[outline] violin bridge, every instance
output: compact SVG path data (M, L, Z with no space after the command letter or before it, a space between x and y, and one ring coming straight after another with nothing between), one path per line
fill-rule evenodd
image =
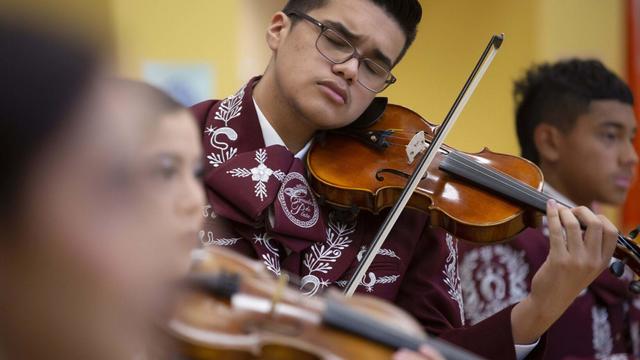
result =
M408 164L412 164L414 161L417 155L427 149L428 145L426 141L425 135L424 131L420 131L413 136L410 142L406 145L405 149L406 151Z

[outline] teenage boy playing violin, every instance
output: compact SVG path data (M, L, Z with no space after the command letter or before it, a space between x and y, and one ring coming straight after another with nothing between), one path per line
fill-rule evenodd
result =
M353 218L318 202L307 185L303 159L316 132L346 126L360 116L378 93L396 81L390 70L399 62L414 39L423 10L416 0L392 1L366 0L291 0L282 11L274 14L267 29L266 38L272 57L263 75L252 79L234 95L221 101L206 101L192 107L200 121L207 162L205 181L209 206L205 207L206 229L201 233L204 244L225 246L263 261L268 269L276 274L285 271L301 276L301 291L312 295L330 286L344 287L385 216L361 212ZM458 276L457 240L439 241L433 236L425 214L406 209L374 260L358 290L397 303L420 321L428 332L491 359L523 358L540 354L543 349L541 337L578 295L608 264L615 246L616 230L605 218L595 215L585 206L570 210L550 202L548 209L551 248L548 258L535 276L529 296L474 326L466 326L463 315L462 293ZM584 235L577 221L588 225Z
M598 61L573 59L552 64L544 64L532 67L523 78L515 82L516 116L517 133L523 156L538 165L545 175L544 192L570 206L590 207L595 203L618 205L622 204L628 192L638 161L638 156L633 146L637 125L633 110L633 97L627 85ZM574 302L547 333L546 357L556 359L572 356L577 357L602 358L621 353L640 355L640 298L633 296L628 289L629 281L628 274L621 279L615 277L608 271L604 271L582 291ZM544 225L542 229L528 229L510 243L483 247L465 245L460 254L460 272L463 288L466 321L472 325L528 295L532 290L532 278L544 264L549 248L553 248L553 233Z

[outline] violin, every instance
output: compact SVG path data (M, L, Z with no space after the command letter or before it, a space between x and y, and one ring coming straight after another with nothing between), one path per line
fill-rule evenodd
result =
M444 228L452 234L473 242L490 243L505 240L517 234L527 226L539 225L541 217L536 213L492 192L479 188L476 183L468 180L474 174L469 167L478 164L479 171L496 180L495 187L505 185L499 189L510 197L519 196L525 189L520 183L526 184L537 191L542 189L543 175L533 163L519 157L492 152L487 149L475 154L464 154L448 146L444 144L406 206L429 213L432 225ZM437 127L410 110L398 105L387 105L380 119L370 127L362 130L369 137L374 136L381 146L374 146L363 141L354 141L350 133L328 133L310 149L307 159L310 185L323 202L339 207L363 209L376 214L394 204L409 175L415 170L416 162L408 162L406 149L415 133L424 132L428 142ZM335 161L335 153L343 154L339 161ZM543 210L546 203L541 198ZM516 183L510 180L517 179Z
M477 243L490 243L506 241L528 227L537 227L550 197L542 192L543 178L541 169L523 158L491 152L487 148L475 154L461 152L444 144L444 140L503 43L504 33L492 37L443 122L437 127L410 110L397 105L387 105L387 98L376 98L360 117L348 127L324 133L309 151L307 158L307 167L312 189L322 202L356 212L363 209L376 213L385 208L391 207L367 252L346 287L345 295L352 295L404 208L408 206L428 213L431 225L441 227L457 237ZM636 275L640 274L640 246L633 240L639 233L638 229L626 237L619 233L614 256L621 260L611 265L610 269L614 275L621 277L627 264ZM629 286L630 291L640 295L640 280L633 280ZM336 161L335 154L342 154L340 161Z
M427 337L418 323L404 311L385 301L364 295L347 298L335 290L329 290L324 295L311 298L305 296L298 290L288 286L286 273L275 279L260 262L221 248L199 249L189 278L187 290L179 297L166 329L171 338L175 340L179 354L183 357L196 360L225 358L304 359L389 359L398 348L418 349L421 345L426 344L436 349L447 359L481 359L476 355L441 340Z
M543 178L541 170L534 164L520 157L492 152L486 148L474 154L459 151L444 144L439 150L406 206L428 213L431 225L443 228L454 235L468 241L485 244L506 241L528 227L538 227L542 214L546 213L546 203L551 197L542 192ZM437 127L406 107L384 104L378 106L384 108L379 118L368 127L329 132L316 142L308 153L307 166L311 188L322 201L339 208L364 210L376 213L394 204L416 166L415 155L429 146ZM615 256L631 268L636 274L640 274L640 247L632 238L619 235ZM615 273L623 274L624 266L616 265ZM335 153L343 154L337 162Z

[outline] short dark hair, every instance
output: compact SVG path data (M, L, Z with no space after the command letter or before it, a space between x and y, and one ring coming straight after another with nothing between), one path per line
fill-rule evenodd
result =
M79 42L69 35L53 35L43 29L37 30L23 26L4 22L0 19L0 66L3 70L3 76L0 82L0 164L2 164L2 176L0 176L0 219L12 216L17 209L22 184L29 167L42 149L58 134L72 125L75 120L71 114L89 88L99 66L99 58L95 50Z
M421 20L422 16L422 8L418 0L369 0L381 8L395 20L402 30L406 38L405 43L401 52L395 62L397 64L406 52L415 39L417 32L417 27ZM324 6L328 0L289 0L282 11L285 13L292 11L297 11L302 13L306 13L314 9ZM295 22L296 18L291 21Z
M516 122L517 134L523 157L539 165L539 155L534 143L533 135L536 127L543 122L553 125L565 132L570 131L573 127L577 118L588 111L591 101L598 100L616 100L626 104L633 105L633 96L628 86L617 76L603 65L600 61L591 59L578 59L574 58L554 63L545 63L534 66L527 71L524 77L516 81L513 92L516 108Z

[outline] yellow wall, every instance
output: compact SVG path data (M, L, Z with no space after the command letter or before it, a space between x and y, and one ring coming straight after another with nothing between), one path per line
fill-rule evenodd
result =
M6 17L22 23L27 22L32 26L42 26L48 31L64 29L72 31L78 35L93 41L97 41L100 46L107 47L111 46L113 40L112 35L113 28L110 8L112 0L0 0L0 17Z
M271 55L271 51L266 45L265 39L266 33L266 29L272 15L277 11L283 8L286 2L285 0L239 0L241 13L239 27L239 52L238 54L240 66L238 70L237 77L239 82L243 82L250 77L254 76L263 72Z
M391 100L412 108L432 122L441 123L492 34L505 32L505 41L495 60L460 117L447 142L452 145L466 151L480 151L485 145L499 152L515 152L517 147L511 119L512 105L510 94L512 79L530 63L535 51L531 46L534 38L532 13L534 1L518 1L488 0L480 1L469 0L465 1L434 1L424 2L424 15L416 42L394 72L400 80L387 93Z
M512 81L534 62L549 61L573 55L597 57L619 74L624 75L625 46L624 29L624 0L430 0L423 1L424 15L417 40L403 61L394 71L400 81L383 94L395 102L415 110L431 121L438 123L443 119L491 34L504 32L506 36L503 47L463 113L447 142L465 151L477 151L486 145L496 151L518 154L513 122ZM34 2L5 0L11 7L41 14L43 18L56 17L88 27L113 43L121 73L133 77L141 77L144 61L204 63L212 66L213 97L222 97L232 93L252 75L263 71L270 54L264 40L266 26L272 13L281 8L286 0L89 0L41 0Z
M140 77L144 61L162 61L178 63L182 62L210 64L213 68L214 96L223 96L234 91L238 83L236 76L238 65L238 41L239 1L203 0L177 1L173 0L112 0L115 41L121 72L126 76Z
M425 14L416 43L395 71L400 81L386 93L392 101L407 105L417 111L432 122L441 122L492 33L505 32L505 41L493 64L473 96L447 141L451 145L467 151L477 151L486 146L495 151L519 154L513 119L514 104L511 95L513 80L520 77L533 62L551 61L570 56L598 57L619 74L623 75L625 51L623 0L521 0L517 1L497 0L467 0L449 1L423 1Z
M537 38L536 60L543 60L561 58L572 56L593 57L599 58L611 69L623 77L626 75L626 40L625 1L617 0L540 0L540 4L537 10L537 21L535 31Z
M121 73L127 76L140 77L144 61L156 61L198 63L204 63L212 66L213 97L222 97L232 94L251 76L262 73L270 54L264 42L266 26L272 13L283 6L285 0L191 0L187 1L165 0L111 0L112 4L116 47Z
M494 151L519 154L513 122L512 84L533 62L550 61L571 56L597 57L621 76L625 74L624 0L423 0L424 15L417 40L403 61L394 71L400 81L383 94L395 102L413 109L431 121L438 123L443 119L491 35L503 31L506 37L502 49L461 116L446 143L466 151L479 151L486 145ZM42 18L57 17L81 24L113 44L121 74L141 78L143 61L204 63L212 66L213 97L223 97L232 93L251 76L263 72L270 54L264 40L266 26L272 13L281 8L286 0L88 0L45 0L31 1L7 0L15 8L40 13Z
M383 94L390 97L391 101L412 108L431 121L438 123L442 120L492 34L505 32L505 41L500 52L463 113L447 142L465 151L477 151L486 146L496 151L517 154L518 149L513 122L512 84L533 62L548 61L574 55L600 58L615 71L624 76L624 27L623 0L455 0L423 0L424 15L417 40L401 64L393 71L400 81ZM140 77L143 60L208 63L214 67L214 97L221 97L232 93L248 78L263 71L270 54L263 38L271 14L281 8L286 0L193 0L186 2L171 0L111 0L116 48L122 71L126 75Z

